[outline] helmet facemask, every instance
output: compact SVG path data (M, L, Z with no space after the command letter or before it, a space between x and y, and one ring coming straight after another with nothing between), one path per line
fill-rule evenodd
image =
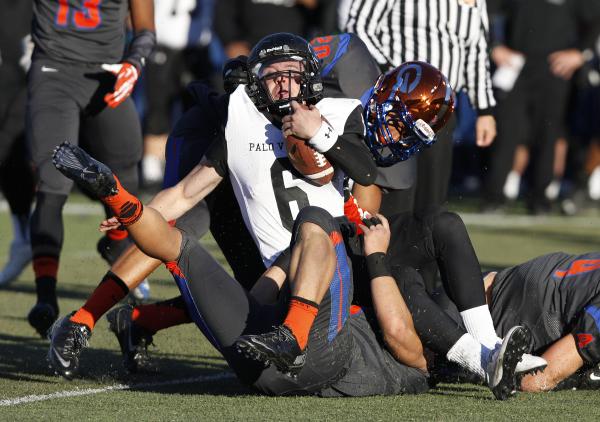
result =
M365 116L367 135L366 141L378 165L385 167L407 159L424 148L432 145L436 140L434 131L427 123L420 119L415 120L401 100L390 100L380 103L372 95L365 111Z
M267 63L260 63L252 70L260 86L263 91L268 104L267 108L272 112L276 114L288 114L290 110L290 105L291 101L304 102L308 97L308 88L309 78L305 71L306 67L305 62L301 57L283 57ZM276 70L277 66L283 70ZM278 94L283 91L282 96ZM289 66L285 65L289 62Z
M316 104L322 97L322 85L320 77L320 63L309 43L299 36L288 33L275 33L265 37L256 44L250 53L248 60L250 80L246 90L259 110L267 110L271 113L281 115L289 113L291 100L294 100L308 104ZM283 97L274 95L266 84L276 80L278 77L287 83L287 88L283 87L287 94ZM279 64L288 62L290 66L280 65ZM299 86L299 91L296 93L294 88Z

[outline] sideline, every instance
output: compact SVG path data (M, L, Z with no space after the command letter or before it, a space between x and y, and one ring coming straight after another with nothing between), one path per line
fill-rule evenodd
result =
M173 385L197 383L198 382L214 381L232 378L236 378L234 374L229 372L224 372L216 374L175 380L156 382L132 384L117 384L108 386L101 388L95 388L79 389L67 391L61 391L53 393L40 395L32 395L8 399L0 400L0 406L12 406L29 403L43 401L80 396L92 395L109 392L136 389L140 389L165 386Z

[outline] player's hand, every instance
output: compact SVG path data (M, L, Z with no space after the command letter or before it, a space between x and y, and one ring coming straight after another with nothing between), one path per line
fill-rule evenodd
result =
M495 138L497 133L496 129L496 125L495 118L490 115L484 115L478 117L476 121L476 142L477 146L482 147L487 147L491 145Z
M316 135L320 128L322 123L321 115L318 109L313 105L307 106L301 106L297 101L291 101L292 114L286 115L282 120L282 130L285 136L293 135L303 139L309 139Z
M491 57L494 62L497 66L511 66L514 56L522 56L522 54L503 45L495 46L491 51Z
M105 95L104 100L108 105L109 107L114 108L118 107L132 92L139 75L136 67L129 63L123 62L125 63L113 64L103 64L101 68L116 75L116 80L113 92Z
M551 72L556 76L565 80L570 80L573 75L585 62L585 60L582 52L576 49L568 49L554 52L548 56L548 60Z
M391 235L388 221L382 214L376 214L376 220L372 217L368 225L366 224L360 224L359 226L363 232L364 236L364 252L365 256L378 252L387 253Z
M107 219L106 219L100 223L99 227L99 231L104 232L106 232L110 230L117 229L121 226L121 224L117 219L116 217L112 217Z

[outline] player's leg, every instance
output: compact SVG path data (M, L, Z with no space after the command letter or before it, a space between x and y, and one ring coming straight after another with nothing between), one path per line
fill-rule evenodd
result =
M328 213L317 207L307 207L301 210L294 224L292 239L292 253L289 272L291 291L291 299L287 315L282 325L277 327L274 331L258 336L247 336L240 338L238 345L241 350L259 360L272 362L283 372L298 372L305 363L307 340L316 318L318 318L321 302L333 285L340 290L336 298L340 303L341 315L333 315L342 325L347 315L349 303L344 302L351 291L351 274L343 240L338 225Z
M131 99L127 99L116 108L106 107L87 113L83 120L81 129L82 143L90 154L106 164L118 177L123 187L133 194L137 194L139 185L137 164L141 158L142 145L139 118ZM118 257L130 244L126 231L113 230L106 233L106 237L98 241L98 250L108 263L112 264Z
M461 327L440 309L427 293L422 279L414 269L407 267L393 267L393 273L407 305L411 312L415 328L425 346L485 380L496 397L501 400L508 398L515 389L515 375L518 363L528 347L530 335L523 327L518 326L513 328L498 347L489 348L479 342Z
M57 373L63 375L64 362L70 362L68 366L71 373L77 372L80 354L83 348L73 349L71 345L75 344L75 339L83 332L87 342L98 320L144 280L160 265L161 261L150 257L143 253L135 245L131 245L113 264L100 283L88 298L82 307L66 316L61 321L52 331L50 349L62 357L62 361L54 359L49 360ZM172 306L169 301L165 304L159 303L135 308L125 307L116 309L107 315L111 325L111 329L118 338L122 353L125 368L131 372L136 372L154 369L147 353L147 347L153 334L159 330L182 324L192 322L184 306ZM197 239L207 231L209 217L205 203L202 202L176 221L176 226ZM183 304L181 300L176 304Z
M63 241L63 231L62 210L72 186L72 182L59 173L52 164L51 159L52 151L56 145L66 140L76 143L78 140L80 109L76 99L72 97L79 93L79 89L72 86L72 81L77 75L65 68L52 66L57 72L42 72L43 64L34 61L29 74L27 116L27 135L33 162L37 171L38 184L36 205L31 220L31 239L37 298L37 302L28 315L29 322L37 330L40 335L45 336L48 329L58 315L58 306L56 294L56 285L60 254Z
M25 129L24 124L27 92L26 88L17 89L16 97L10 97L10 105L3 116L4 120L0 124L0 188L9 205L13 230L13 239L11 243L8 260L5 267L0 272L0 286L5 285L15 280L29 263L32 258L29 224L31 207L34 195L35 186L32 167L28 155L24 133ZM16 179L19 183L13 183Z
M528 93L528 88L522 78L519 78L510 93L505 98L500 100L497 109L498 134L494 142L490 147L489 169L484 181L484 200L482 204L482 210L490 212L497 210L505 201L503 190L507 177L513 164L514 156L517 145L526 143L530 125L528 109L530 105L527 99Z

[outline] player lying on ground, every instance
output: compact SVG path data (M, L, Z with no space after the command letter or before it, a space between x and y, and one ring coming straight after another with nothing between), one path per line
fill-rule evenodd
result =
M531 350L547 360L548 366L543 372L525 376L519 385L523 391L545 391L557 388L598 388L600 379L598 368L600 361L600 276L600 252L572 256L562 252L557 252L535 258L525 263L487 274L484 280L488 303L498 334L502 336L514 323L528 327L532 334ZM435 298L445 310L458 320L456 310L442 294Z
M393 314L387 313L385 314L380 314L380 319L382 323L380 324L384 329L384 331L390 327L398 326L397 325L397 323L392 319L389 317L394 315ZM492 346L490 347L482 348L479 346L476 347L478 348L480 353L482 349L485 353L483 354L487 357L483 359L483 362L486 362L490 359L488 359L492 354L492 350L496 347L497 341L495 340L498 340L494 333L492 338L494 339L488 343ZM57 349L60 350L64 348L62 347L61 347L60 343L64 343L65 338L61 338L65 336L57 335L59 336L53 336L53 346L52 346L55 350ZM406 69L404 71L400 70L399 70L395 73L393 73L386 78L383 79L385 80L392 80L390 79L398 80L399 76L405 73ZM477 364L479 368L479 372L477 372L482 374L485 373L485 369L480 368L484 365L481 364L482 360L481 357L477 357ZM397 335L402 333L397 333L397 332L393 333L393 336L385 336L386 333L384 332L384 338L385 337L389 339L391 338L398 337L402 338L402 335ZM486 327L482 324L478 327L474 327L480 331L485 330ZM398 343L394 345L393 350L397 347L401 347L402 345L402 341L399 341ZM440 80L444 80L439 78L435 79L435 83L439 83ZM439 117L439 116L434 109L433 115L437 117ZM411 69L415 69L415 65L412 65L407 68ZM120 326L121 325L118 320L114 325ZM477 341L473 340L472 343L476 344L480 344ZM127 331L126 329L124 330L118 330L118 328L117 327L117 331ZM448 98L445 98L443 94L442 96L442 100ZM395 111L393 110L386 110L386 113L390 111ZM383 92L390 90L388 89L384 89ZM493 334L493 327L492 325L491 331ZM408 127L413 127L409 123ZM121 341L120 341L122 345L125 342ZM132 359L129 359L129 362L132 362ZM436 71L435 71L438 75L440 73ZM406 141L409 139L405 138L404 140ZM384 88L387 85L383 84ZM446 94L448 91L448 89L446 89ZM130 356L132 355L128 353L126 353ZM424 71L426 75L428 73ZM482 295L482 301L483 299L483 293ZM182 312L178 312L179 315ZM133 363L135 363L135 360L133 360ZM70 370L73 368L67 368ZM127 366L132 366L131 364ZM171 305L172 303L173 302L169 303ZM386 105L388 104L384 104L384 106ZM54 353L58 353L56 351ZM381 118L385 118L385 115L384 117ZM60 366L59 368L56 369L60 369ZM431 83L431 81L428 82ZM386 99L388 99L387 96ZM443 90L443 85L442 88ZM388 93L390 96L389 92ZM52 358L52 353L51 356Z
M139 199L125 191L107 167L91 158L79 147L64 143L54 152L53 161L59 170L95 194L113 210L120 223L124 225L140 249L148 255L166 262L177 283L195 322L207 338L223 355L240 380L266 394L317 394L325 396L391 394L426 391L427 387L426 372L400 364L379 344L361 312L350 317L350 303L352 299L352 274L339 222L323 209L309 206L301 210L292 230L289 262L286 253L281 255L258 283L276 285L278 290L285 286L289 290L278 295L278 306L260 304L271 301L266 297L258 299L250 295L217 264L195 240L168 224L159 211L149 206L144 209ZM513 327L493 355L493 392L507 396L514 384L514 369L529 342L529 333L521 327ZM371 228L364 226L367 258L386 253L389 240L389 228L385 219ZM411 354L422 355L422 349L403 301L395 303L395 310L401 307L407 335L411 344L408 350ZM377 289L383 286L395 288L396 282L387 270L376 264L368 267L373 271L371 283ZM303 340L311 346L298 351L298 343ZM312 322L306 327L306 313L312 314ZM285 314L284 322L273 331L269 327L280 322ZM300 341L298 334L307 336Z
M325 210L310 206L302 209L292 231L291 256L278 259L258 282L282 287L288 274L288 292L282 292L276 305L260 305L269 298L264 297L259 300L246 292L196 241L168 224L158 211L149 206L144 209L139 200L124 190L108 168L93 160L78 147L63 143L53 157L58 169L96 194L113 209L136 243L146 254L166 262L176 281L197 324L207 338L222 354L241 381L267 394L319 394L325 396L415 393L427 390L426 372L399 364L377 342L364 317L360 312L350 315L350 303L352 299L352 279L339 225ZM285 327L293 323L294 313L298 308L314 312L314 322L304 329L308 346L302 353L293 353L288 364L278 361L265 365L237 351L252 342L256 333L263 333L286 320L276 334L295 344L294 334ZM517 329L508 338L499 354L507 365L509 360L517 359L527 337L525 330ZM422 350L416 333L411 328L410 317L406 309L404 313L408 334L412 334L413 349L418 353ZM312 310L314 301L319 298L318 314ZM378 276L381 282L390 282L391 276Z

